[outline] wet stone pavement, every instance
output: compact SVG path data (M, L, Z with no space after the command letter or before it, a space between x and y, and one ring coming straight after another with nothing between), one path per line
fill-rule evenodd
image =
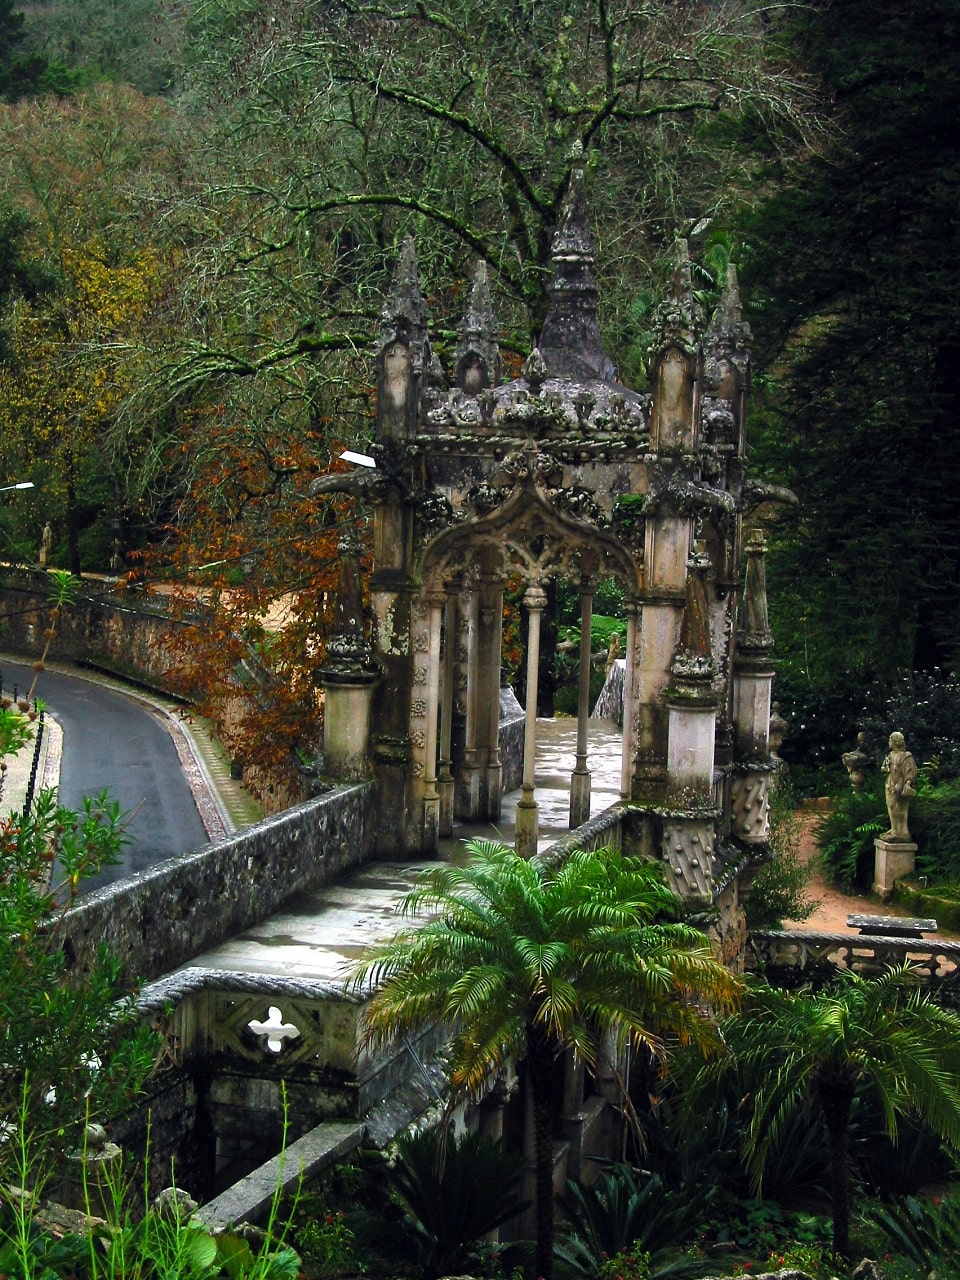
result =
M300 898L291 907L191 961L190 967L340 982L350 966L370 944L389 938L403 923L396 910L420 871L436 863L428 861L371 863L336 884ZM535 774L535 795L539 813L539 848L543 850L568 833L570 776L576 763L576 722L573 718L537 721L537 766ZM622 733L611 721L591 721L587 764L591 772L591 816L595 816L620 799ZM440 858L454 859L463 854L463 840L478 837L514 843L514 810L522 792L518 789L503 797L502 819L495 830L488 824L458 826L453 840L441 841Z

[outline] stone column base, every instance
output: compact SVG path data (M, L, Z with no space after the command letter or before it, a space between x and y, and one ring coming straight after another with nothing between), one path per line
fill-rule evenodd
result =
M888 901L892 895L893 887L896 880L912 873L915 867L916 843L906 840L889 840L883 837L879 837L874 840L875 850L875 866L873 890L883 901Z

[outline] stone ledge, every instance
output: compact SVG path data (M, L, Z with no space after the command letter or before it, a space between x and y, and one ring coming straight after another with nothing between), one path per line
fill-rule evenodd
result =
M306 1180L332 1165L359 1146L365 1137L365 1124L326 1122L311 1130L280 1153L197 1210L196 1217L213 1232L224 1231L241 1222L257 1223L266 1217L276 1196L294 1190L301 1180Z

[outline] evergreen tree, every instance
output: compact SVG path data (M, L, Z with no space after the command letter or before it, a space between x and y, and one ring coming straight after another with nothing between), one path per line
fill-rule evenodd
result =
M633 1045L663 1062L670 1041L715 1048L719 1045L711 1012L729 1006L740 988L737 979L715 958L704 935L683 923L660 923L676 914L677 901L663 884L658 867L608 850L576 851L558 868L536 857L527 861L507 847L477 840L466 845L471 856L467 866L442 865L425 873L404 904L406 912L438 917L374 949L357 969L357 983L380 983L365 1011L367 1041L393 1042L409 1029L437 1024L449 1030L448 1070L454 1098L481 1094L489 1076L513 1060L525 1059L533 1100L536 1179L536 1275L552 1278L554 1229L553 1152L555 1068L568 1050L594 1071L611 1048Z
M955 302L960 287L960 156L956 123L960 115L960 3L956 0L925 0L919 4L823 1L808 8L797 37L806 61L833 91L841 130L833 143L793 172L770 174L782 186L743 230L749 246L744 295L753 305L759 362L780 386L780 395L761 388L760 460L769 473L797 490L801 506L788 516L769 566L773 608L787 667L825 683L847 670L889 678L898 670L950 664L960 656L960 601L953 586L960 577L960 509L957 505L957 420L960 407L960 338Z

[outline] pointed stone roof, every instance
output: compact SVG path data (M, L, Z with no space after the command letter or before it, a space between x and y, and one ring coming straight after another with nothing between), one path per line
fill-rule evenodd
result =
M486 261L480 260L477 265L469 305L460 327L455 366L457 373L457 381L462 383L464 369L473 357L480 361L486 374L485 386L497 385L500 379L499 328L493 308Z
M573 170L568 191L552 246L553 279L548 287L548 307L538 345L551 378L566 377L615 381L615 366L603 350L597 318L598 293L593 269L596 253L596 244L591 231L586 198L584 171L579 168Z
M391 342L401 339L417 347L427 342L429 315L420 287L415 246L412 236L407 236L404 240L391 288L381 311L381 332L379 346L381 350Z
M713 367L723 358L743 370L749 362L751 334L750 327L742 316L736 265L729 261L719 302L708 327L704 341L708 382L717 375Z

